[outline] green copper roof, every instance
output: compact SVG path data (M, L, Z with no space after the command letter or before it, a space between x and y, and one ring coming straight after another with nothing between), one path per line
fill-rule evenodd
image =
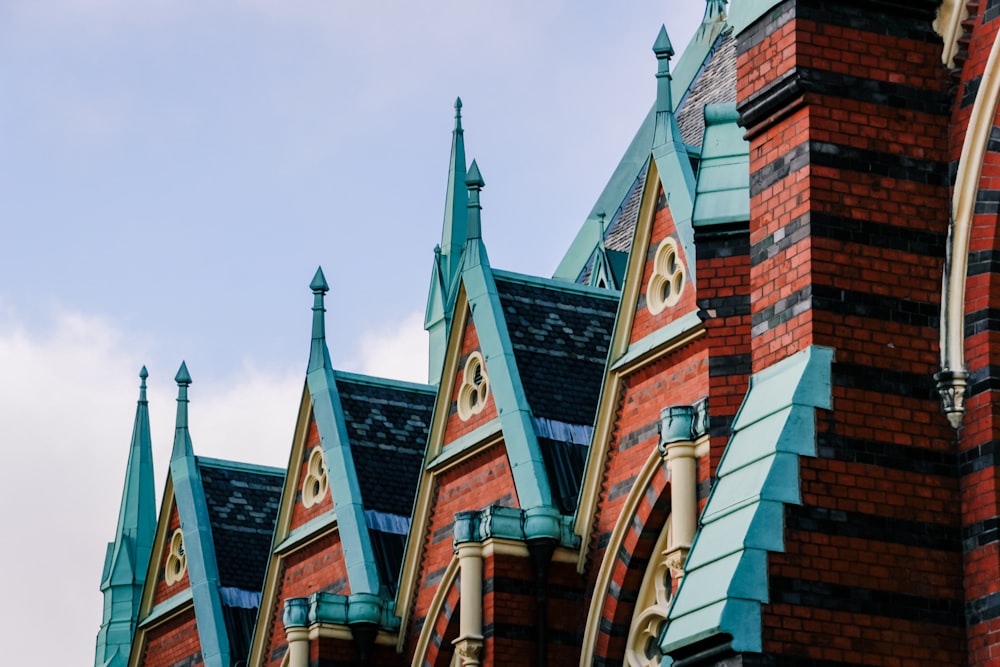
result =
M598 223L598 212L615 212L626 197L632 185L649 159L652 150L657 108L655 102L639 127L635 135L556 270L552 277L561 280L576 281L587 265L595 249L594 228ZM711 28L692 41L685 49L671 73L669 88L672 108L675 113L684 104L687 94L713 52L715 39L726 25L723 18L717 12L717 5L720 0L708 0L703 27L707 23Z
M352 593L369 593L377 595L380 590L378 572L364 514L364 508L343 410L325 337L324 312L325 283L318 286L314 281L312 288L315 296L313 310L313 337L307 377L307 385L329 475L329 485L333 499L349 582Z
M832 349L813 346L752 376L748 393L734 423L733 434L718 468L718 477L701 517L701 525L685 565L685 575L671 605L661 640L661 648L665 655L708 637L724 633L731 636L734 651L762 651L760 605L768 602L767 551L784 551L783 504L800 504L798 456L815 456L815 410L832 408L830 373L833 356Z
M425 329L430 333L429 350L428 383L436 384L440 378L451 319L457 280L460 271L462 250L466 242L467 202L467 192L464 182L466 171L466 161L463 130L461 122L461 98L455 100L455 126L453 130L441 244L436 247L425 313Z
M780 3L779 0L734 0L731 5L729 15L728 22L734 29L737 35L762 16Z
M703 108L706 125L696 189L696 197L692 223L696 227L749 220L749 143L744 138L744 130L738 124L738 115L735 103L707 105Z
M469 191L469 233L464 253L462 278L490 380L491 393L496 404L516 490L521 507L525 509L552 505L552 497L542 454L532 422L532 416L516 364L514 352L493 274L481 235L479 191L485 184L474 160L466 180Z
M127 664L156 528L155 488L146 385L147 371L144 365L140 372L140 389L115 538L108 546L101 585L104 596L104 610L102 624L98 635L95 665L122 665Z
M209 513L199 467L194 454L188 427L188 387L193 382L183 361L175 379L178 385L177 412L174 445L170 463L170 471L176 505L180 520L202 655L206 667L230 667L230 650L219 590L219 575Z

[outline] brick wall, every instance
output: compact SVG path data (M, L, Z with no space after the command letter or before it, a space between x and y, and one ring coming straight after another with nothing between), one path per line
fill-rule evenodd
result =
M965 310L966 362L970 375L965 419L960 434L958 459L963 517L961 534L964 565L965 614L970 665L994 665L1000 652L996 638L1000 628L1000 565L997 469L993 452L1000 433L996 412L998 381L1000 327L995 316L1000 300L996 292L998 245L997 215L1000 210L1000 120L994 119L977 193L970 244ZM957 167L968 122L982 78L988 56L1000 25L994 3L983 1L967 25L968 57L961 69L951 113L952 126L949 158L953 167Z
M344 595L351 594L339 533L333 533L285 556L280 562L279 571L271 575L277 578L274 608L260 611L270 617L269 634L264 654L268 665L274 667L280 664L287 646L282 618L284 599L306 597L315 592L325 592Z
M149 629L146 635L146 639L140 664L144 667L194 667L202 664L200 645L193 607L189 608L163 623Z
M758 371L814 343L835 348L832 413L819 413L818 459L799 459L803 505L786 507L785 551L769 558L770 604L764 606L764 650L794 664L854 665L965 664L959 498L952 434L940 412L931 378L936 369L940 286L950 202L948 160L948 72L940 65L941 43L930 27L936 3L849 2L836 4L788 0L738 36L738 103L751 145L750 298L753 371Z
M415 644L429 607L445 570L453 557L453 524L455 512L478 509L494 504L509 507L519 507L504 443L500 443L436 476L429 521L423 536L423 548L421 554L411 624L408 634L411 644Z

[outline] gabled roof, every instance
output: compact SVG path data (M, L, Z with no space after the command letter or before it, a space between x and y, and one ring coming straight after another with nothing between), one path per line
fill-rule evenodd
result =
M534 416L570 424L592 425L617 308L619 292L610 290L578 286L551 280L495 271L494 275L518 369L528 403Z
M735 102L736 84L736 53L733 32L727 25L719 0L707 0L703 26L681 56L669 79L668 91L660 90L659 97L668 99L680 132L680 137L695 169L703 140L704 123L703 110L706 104ZM589 274L588 267L597 237L591 229L599 224L600 213L610 214L612 218L603 231L605 246L611 250L625 250L631 245L631 236L637 223L636 210L650 155L656 141L657 105L654 103L592 210L554 274L556 279L583 282Z
M333 370L325 333L325 294L330 289L320 268L309 285L314 295L311 351L285 485L278 510L277 526L260 608L273 610L283 602L278 599L280 562L291 551L318 538L324 541L334 529L342 551L350 594L332 594L323 589L332 582L318 581L308 598L294 598L296 606L306 613L294 622L323 623L338 626L373 623L383 630L395 629L392 603L402 561L402 556L436 390L430 386ZM293 513L299 500L300 474L311 422L315 422L329 479L332 502L326 511L293 529ZM266 648L272 616L258 618L251 660L258 665Z

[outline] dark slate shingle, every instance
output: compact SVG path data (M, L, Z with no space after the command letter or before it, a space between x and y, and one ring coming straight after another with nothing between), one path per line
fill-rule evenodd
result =
M736 102L736 56L735 39L729 27L718 38L712 53L677 112L677 122L685 144L692 146L701 147L704 133L704 107L709 104Z
M411 514L434 404L435 395L431 389L424 390L408 389L393 383L379 383L377 379L358 381L339 375L337 382L364 507L368 509L407 517Z
M602 384L605 364L617 308L618 294L610 291L585 293L555 281L542 280L527 282L497 276L496 282L524 391L534 416L571 424L592 425Z
M237 588L256 593L261 591L269 557L272 537L284 480L284 470L259 467L248 468L245 464L229 464L223 461L198 459L209 515L221 586Z

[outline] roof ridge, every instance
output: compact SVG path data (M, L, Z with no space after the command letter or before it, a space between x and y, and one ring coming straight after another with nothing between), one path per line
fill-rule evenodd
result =
M239 461L202 456L195 456L196 462L201 466L205 466L219 469L240 470L250 472L258 472L264 474L274 474L284 476L287 469L278 467Z
M336 379L354 383L375 386L395 388L399 390L429 393L436 393L437 389L435 385L426 384L397 379L339 370L334 369L334 374Z
M492 270L497 281L513 282L557 291L584 294L601 298L617 300L622 292L618 290L565 281L550 277L538 276L497 269Z

